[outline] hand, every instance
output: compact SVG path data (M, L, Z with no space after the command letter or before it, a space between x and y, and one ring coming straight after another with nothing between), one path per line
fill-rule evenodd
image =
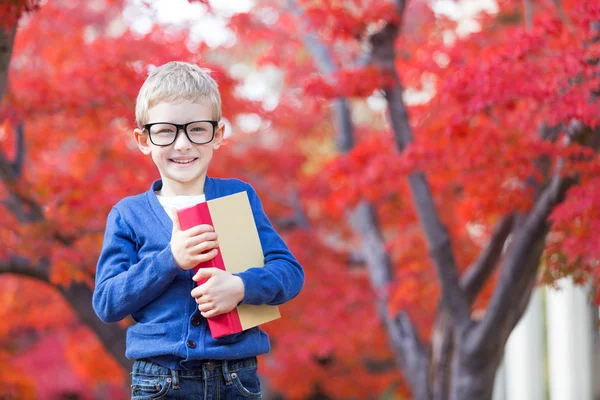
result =
M193 289L191 294L195 299L202 316L206 318L210 318L231 311L243 300L245 292L244 284L241 278L226 271L216 268L200 268L193 278L196 282L207 279L207 281Z
M174 259L177 265L184 270L188 270L193 268L197 265L202 262L208 261L216 257L218 244L217 235L212 226L203 224L182 231L176 210L172 208L173 220L173 227L170 245Z

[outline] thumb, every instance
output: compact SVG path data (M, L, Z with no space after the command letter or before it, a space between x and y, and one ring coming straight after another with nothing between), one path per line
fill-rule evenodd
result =
M178 215L178 211L175 207L171 208L171 212L173 221L173 232L176 232L181 231L181 228Z
M213 276L214 276L217 271L220 269L216 268L199 268L199 269L192 279L195 281L204 280L208 279Z

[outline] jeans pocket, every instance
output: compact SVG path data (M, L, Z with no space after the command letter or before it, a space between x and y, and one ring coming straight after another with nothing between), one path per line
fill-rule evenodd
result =
M131 396L132 400L159 399L166 396L171 386L171 377L136 374L132 374Z
M260 381L258 376L257 367L243 368L231 373L231 377L234 384L239 393L246 398L261 399L262 397L260 385Z

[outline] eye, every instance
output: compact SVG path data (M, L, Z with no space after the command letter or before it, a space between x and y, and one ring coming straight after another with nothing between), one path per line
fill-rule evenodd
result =
M173 126L169 124L156 124L151 127L151 134L158 135L172 135L176 133L176 128Z
M212 130L212 126L210 122L204 121L197 121L199 122L195 122L188 126L188 132L190 133L199 134L203 134L207 132L211 132Z

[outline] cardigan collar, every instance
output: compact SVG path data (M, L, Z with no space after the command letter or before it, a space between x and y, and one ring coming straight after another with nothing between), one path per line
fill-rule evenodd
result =
M161 205L155 192L160 190L163 184L161 178L152 183L150 189L145 193L151 209L161 224L167 231L170 237L173 228L173 224L171 219L166 212L162 205ZM204 192L206 201L211 200L217 197L215 182L213 178L206 176L204 187Z

